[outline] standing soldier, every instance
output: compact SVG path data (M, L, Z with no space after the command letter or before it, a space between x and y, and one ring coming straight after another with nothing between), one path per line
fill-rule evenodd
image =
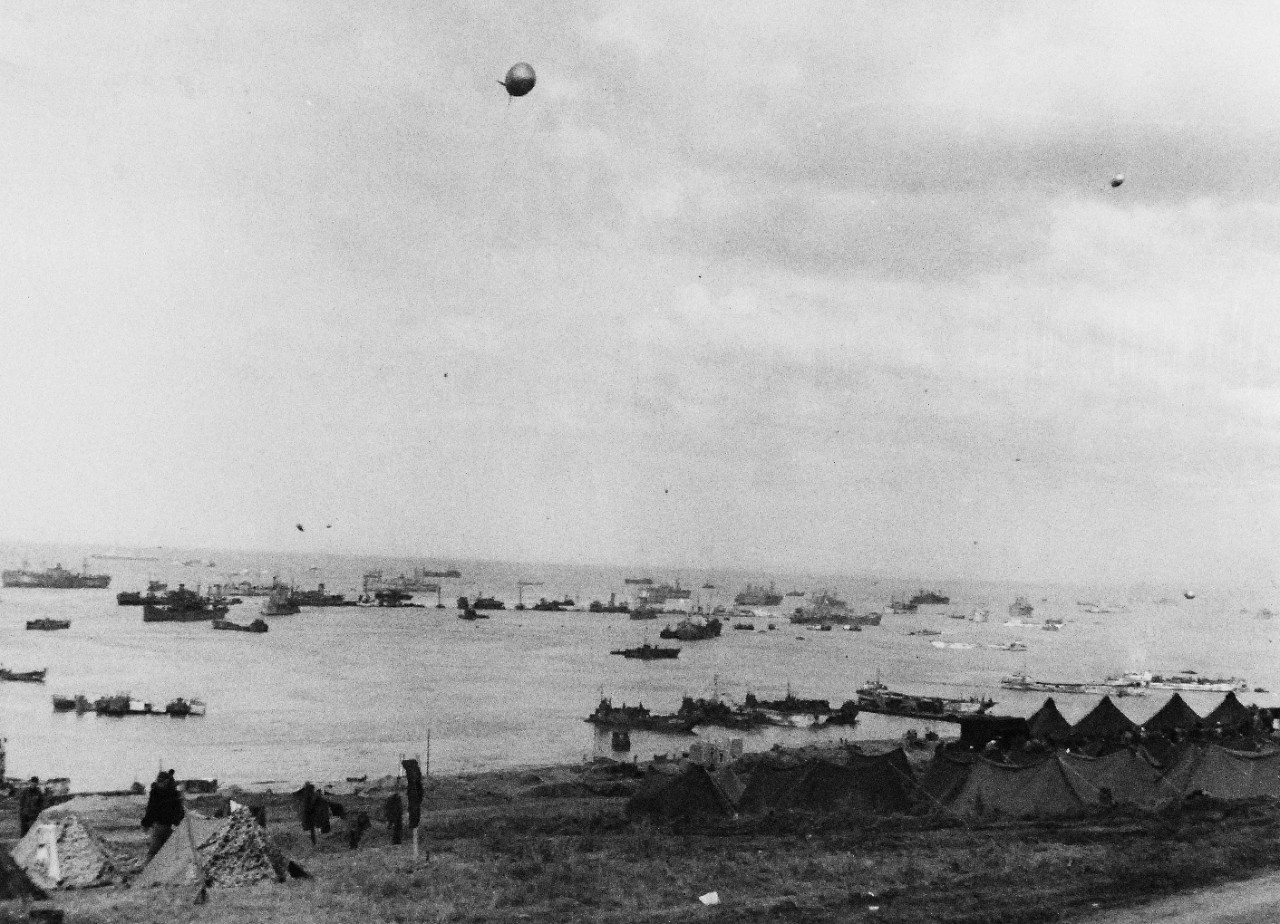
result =
M148 856L148 860L155 856L170 836L174 827L182 821L185 815L182 796L177 787L174 770L160 771L156 780L151 786L146 810L141 823L142 828L150 829L151 835Z
M45 795L39 784L39 776L33 776L25 787L19 793L19 808L20 836L24 836L36 821L45 807Z

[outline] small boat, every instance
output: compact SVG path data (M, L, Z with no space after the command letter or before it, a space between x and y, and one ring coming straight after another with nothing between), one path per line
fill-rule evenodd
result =
M76 697L56 694L52 695L53 708L55 712L67 712L76 710Z
M0 667L0 681L24 682L33 683L44 683L47 672L47 668L38 670L26 671L16 671L6 668Z
M990 649L995 650L1022 652L1028 651L1027 646L1024 642L1018 641L1013 641L1003 644L990 644L986 646Z
M942 634L940 630L928 628L920 628L922 629L913 630L908 633L908 635L915 636L938 636Z
M263 618L257 618L247 625L239 624L229 620L223 619L217 619L212 622L212 628L216 630L234 631L256 633L266 633L269 629L268 623Z
M639 578L624 578L624 583L628 585L635 585L646 586L651 585L654 583L652 578L645 577Z
M747 622L733 624L733 629L744 631L754 631L754 624Z
M805 596L805 591L797 589L789 591L784 596L795 597L801 597Z
M610 655L619 655L629 659L651 660L662 659L676 659L680 652L681 648L654 646L646 642L638 647L624 649L612 650Z
M206 705L202 700L194 699L187 700L182 697L178 697L165 704L164 714L175 717L204 716L206 712Z
M458 616L457 618L468 621L473 621L491 618L485 613L481 613L470 607L466 607Z
M26 621L26 630L38 630L49 631L65 629L69 629L71 624L71 620L62 620L47 618Z

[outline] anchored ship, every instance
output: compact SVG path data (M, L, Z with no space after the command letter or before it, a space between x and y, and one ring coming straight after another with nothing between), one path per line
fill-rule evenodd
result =
M86 560L83 564L81 573L75 573L63 568L60 563L51 568L47 568L42 571L30 570L28 562L24 561L21 569L4 570L0 575L4 587L20 588L73 589L99 589L108 588L111 578L108 574L89 574Z
M745 590L736 595L734 601L737 606L776 606L782 603L783 595L776 592L772 583L767 589L762 586L748 584Z

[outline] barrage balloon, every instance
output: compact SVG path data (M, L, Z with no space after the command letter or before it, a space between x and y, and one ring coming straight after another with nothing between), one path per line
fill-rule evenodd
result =
M514 65L508 70L504 80L499 82L506 88L509 95L513 97L521 97L527 94L534 88L536 81L536 75L533 69L529 64L521 62Z

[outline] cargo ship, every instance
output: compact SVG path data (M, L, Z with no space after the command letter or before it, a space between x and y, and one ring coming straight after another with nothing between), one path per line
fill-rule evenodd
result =
M734 599L735 604L741 606L776 606L782 603L783 595L776 592L772 583L767 589L762 586L748 584L745 590L736 595Z
M1109 686L1123 688L1153 689L1192 692L1211 692L1216 693L1239 692L1248 692L1249 686L1245 680L1238 678L1207 678L1189 670L1178 674L1162 675L1149 672L1129 672L1116 677L1109 677L1103 682Z
M175 621L180 622L210 620L223 616L229 611L229 606L220 600L216 600L185 588L185 584L179 584L178 589L167 593L160 603L143 603L143 622Z
M0 580L6 588L84 589L102 589L108 587L111 579L110 575L88 573L87 560L83 564L81 573L72 572L63 568L60 563L51 568L47 568L42 571L30 570L28 562L24 561L22 569L4 570L0 575Z
M630 585L649 586L653 584L653 579L648 577L636 578L631 578L629 577L624 579L625 584Z
M296 614L300 612L300 606L294 601L291 589L282 585L277 587L263 604L260 611L263 616L279 616Z
M327 607L348 607L357 605L356 603L346 600L344 595L326 593L325 583L319 583L317 590L305 590L291 589L289 598L293 604L300 606Z
M931 591L920 590L919 592L910 598L909 603L917 605L942 605L949 604L950 598Z
M645 605L660 607L674 601L689 601L692 597L692 591L686 588L682 588L678 581L673 585L665 584L647 585L637 593L638 600Z
M385 576L381 570L366 572L363 576L363 589L365 593L373 593L379 590L397 590L412 593L432 593L439 592L441 588L437 580L441 578L458 579L462 576L459 571L429 571L418 568L409 575L402 574L392 577Z

